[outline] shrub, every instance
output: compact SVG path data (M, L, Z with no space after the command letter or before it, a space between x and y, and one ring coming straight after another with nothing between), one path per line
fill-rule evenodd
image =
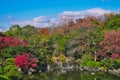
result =
M0 80L12 80L10 79L6 76L0 75Z
M65 63L66 61L66 56L62 55L59 55L58 57L61 62Z
M105 59L101 60L101 66L106 67L104 68L110 69L114 67L114 61L110 58L103 58Z
M82 60L81 59L80 65L81 67L85 67L87 62Z
M90 67L95 67L95 65L94 61L88 61L86 65Z
M120 14L115 14L117 15L112 15L110 19L105 21L105 26L110 29L116 29L120 28Z
M14 58L9 58L5 60L5 63L3 69L5 70L3 70L5 74L9 73L11 71L15 70L16 72L17 68L15 66L14 62Z
M89 61L93 60L93 56L90 54L83 54L82 56L82 60L85 61Z
M104 40L100 42L98 46L99 46L98 52L97 53L97 57L102 58L100 59L105 58L109 58L113 57L111 58L116 59L120 57L119 54L120 56L120 31L107 31L104 36Z
M22 78L22 74L19 72L15 66L16 65L8 65L4 67L4 75L8 76L9 78L13 80L18 80L16 79Z
M20 40L16 38L10 37L6 37L0 36L0 51L5 48L8 47L13 46L17 46L22 45L26 46L28 43L25 41Z
M25 53L27 54L19 55L15 58L15 63L18 68L21 68L25 70L26 71L22 71L26 73L28 70L28 69L32 67L32 68L36 68L37 67L38 59L34 58L31 58L30 53Z
M17 69L14 62L14 58L9 58L5 60L5 63L3 67L3 73L1 73L8 77L12 80L19 80L17 79L22 77L22 75ZM15 77L16 77L16 78L15 79ZM4 80L4 79L3 78L3 80Z
M99 62L95 62L95 67L100 67L101 65L101 63Z
M100 67L101 65L101 63L100 62L92 61L88 61L86 65L90 67Z
M92 61L93 60L93 56L90 54L82 54L82 56L80 64L82 67L87 66L87 61Z
M6 58L4 59L9 58L14 58L18 55L20 55L24 53L30 53L28 52L34 53L34 52L31 47L23 46L11 46L13 47L5 48L2 50L0 56L1 54L2 58Z
M111 58L114 60L120 58L120 55L116 53L115 53L111 55Z
M114 67L116 68L120 68L120 59L116 59L114 63L115 64Z
M81 62L81 59L77 59L75 62L78 64L82 63Z
M0 61L0 74L4 73L3 72L2 61Z

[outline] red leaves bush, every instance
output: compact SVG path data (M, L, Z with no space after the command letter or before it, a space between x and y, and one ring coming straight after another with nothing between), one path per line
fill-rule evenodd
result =
M30 57L30 53L26 53L28 54L18 55L15 59L15 63L18 68L23 68L27 70L31 67L34 68L38 67L37 66L38 60L36 58L32 58Z
M120 55L115 53L111 55L111 58L114 60L120 58Z
M12 46L24 45L24 46L28 44L26 41L23 41L19 39L11 37L6 37L0 36L0 51L4 48Z
M114 59L120 58L119 54L120 56L120 32L118 31L111 31L113 32L107 31L109 32L106 32L104 36L104 40L99 43L99 49L97 53L97 56L100 56L106 58L106 57L110 57Z

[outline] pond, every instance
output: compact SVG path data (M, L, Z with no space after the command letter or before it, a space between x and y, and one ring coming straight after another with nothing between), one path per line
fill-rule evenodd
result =
M115 76L107 73L97 73L87 72L83 71L85 72L73 71L71 71L66 73L54 72L43 72L39 74L33 75L24 75L24 78L21 80L120 80L120 77Z

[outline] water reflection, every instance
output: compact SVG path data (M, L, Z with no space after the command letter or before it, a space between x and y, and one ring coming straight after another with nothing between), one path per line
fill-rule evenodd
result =
M24 79L22 80L120 80L120 77L115 76L107 73L97 73L93 74L95 73L86 72L72 71L70 72L65 73L55 72L45 72L35 75L24 75Z

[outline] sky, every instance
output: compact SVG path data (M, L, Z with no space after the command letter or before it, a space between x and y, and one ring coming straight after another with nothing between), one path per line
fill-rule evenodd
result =
M59 20L60 22L59 17L61 15L76 15L78 16L79 14L81 18L81 15L84 16L83 14L86 14L86 11L92 12L88 14L91 14L93 11L93 13L98 14L104 12L116 11L120 9L120 0L0 0L0 30L4 29L8 29L11 25L18 24L22 26L27 25L25 24L30 24L39 27L45 27L50 25L48 24L54 23L58 24ZM94 11L97 11L97 13L96 12Z

